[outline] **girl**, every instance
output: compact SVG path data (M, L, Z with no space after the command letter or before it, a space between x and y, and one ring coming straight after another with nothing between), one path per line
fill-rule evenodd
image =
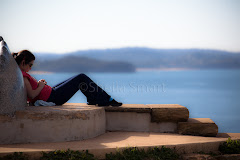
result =
M79 74L66 80L61 83L56 85L57 86L50 87L44 79L37 81L28 73L33 65L35 60L35 56L31 52L27 50L23 50L18 53L11 53L22 71L25 87L26 85L28 101L32 103L38 100L42 100L48 102L52 102L57 105L61 105L65 103L80 89L83 94L87 97L88 105L109 106L121 106L122 104L113 99L102 89L87 76L84 74Z

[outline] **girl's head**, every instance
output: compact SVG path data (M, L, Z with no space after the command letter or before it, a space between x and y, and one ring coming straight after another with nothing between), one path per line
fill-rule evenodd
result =
M12 55L16 61L22 71L29 72L27 71L31 70L31 68L34 62L35 58L35 57L30 51L26 50L23 50L17 53L12 53Z

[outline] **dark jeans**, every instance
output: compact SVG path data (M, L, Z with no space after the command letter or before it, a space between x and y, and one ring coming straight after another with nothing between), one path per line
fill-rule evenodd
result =
M86 97L88 102L92 102L98 104L103 104L109 101L110 96L102 89L87 76L84 74L77 74L79 75L70 78L63 82L56 85L57 86L52 87L52 91L50 96L47 101L48 102L53 102L57 105L61 105L68 101L78 90L82 90L81 91Z

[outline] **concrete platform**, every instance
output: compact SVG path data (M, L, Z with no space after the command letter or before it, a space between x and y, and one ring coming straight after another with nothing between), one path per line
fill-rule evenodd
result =
M0 157L15 152L22 152L29 155L33 159L40 157L42 151L67 150L67 149L78 150L88 150L98 158L103 159L106 153L116 152L116 149L120 150L129 147L137 147L146 149L150 147L161 146L166 146L171 148L175 147L178 153L183 154L197 152L201 151L207 153L213 151L217 151L220 143L226 141L228 137L230 137L235 140L236 139L240 140L240 133L226 133L218 134L217 137L208 137L192 136L175 134L165 133L158 133L136 132L107 132L107 133L91 139L80 141L65 142L49 143L42 143L24 144L4 145L0 145Z
M124 104L120 107L102 107L90 106L84 103L67 103L63 106L41 107L37 107L31 106L22 111L16 111L14 116L4 115L0 115L0 126L1 130L0 135L0 144L28 143L53 142L60 142L86 139L95 137L104 133L107 131L119 131L142 132L176 133L184 134L208 136L216 136L217 132L215 123L207 124L200 121L197 123L190 122L188 109L186 107L176 104L151 104L147 105L141 104ZM205 128L206 134L202 132L202 128Z

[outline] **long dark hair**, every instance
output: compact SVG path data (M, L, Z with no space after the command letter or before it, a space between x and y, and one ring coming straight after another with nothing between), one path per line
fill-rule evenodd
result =
M35 60L35 56L29 51L27 50L23 50L17 53L12 53L13 58L15 59L18 65L20 65L20 63L24 60L25 60L25 64L29 64L32 60Z

